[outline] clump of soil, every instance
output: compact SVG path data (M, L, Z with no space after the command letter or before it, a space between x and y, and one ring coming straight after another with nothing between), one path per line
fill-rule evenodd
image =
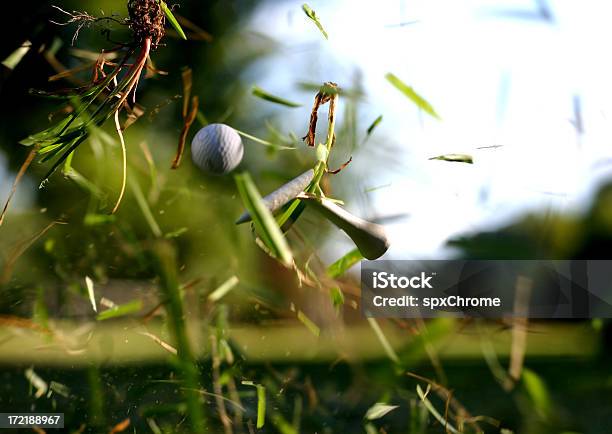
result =
M165 34L165 14L162 8L160 0L130 0L128 4L129 18L129 25L134 34L135 42L140 45L147 39L151 40L152 48L156 48Z

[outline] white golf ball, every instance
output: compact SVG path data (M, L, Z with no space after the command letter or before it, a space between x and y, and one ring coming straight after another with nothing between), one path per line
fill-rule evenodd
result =
M192 142L191 150L193 162L201 169L206 172L219 175L229 173L239 165L243 158L244 150L241 138L237 132L232 128L224 124L210 124L198 131Z

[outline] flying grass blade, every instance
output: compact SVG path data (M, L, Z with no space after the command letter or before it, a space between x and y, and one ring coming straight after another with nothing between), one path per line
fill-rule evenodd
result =
M284 233L286 233L302 214L306 206L304 202L298 199L296 199L287 204L285 211L280 215L277 220L279 225Z
M301 107L301 104L296 103L277 96L273 95L269 93L257 86L253 86L252 91L252 95L258 97L267 101L282 105L293 108Z
M423 391L420 385L416 385L417 393L423 404L431 414L441 425L445 427L446 431L455 434L460 434L460 432L455 428L443 417L440 414L435 408L432 403L428 400L426 392ZM429 391L430 386L428 386L427 392Z
M129 183L137 203L154 236L158 238L162 237L163 233L153 214L148 202L143 193L139 183L131 177L129 179Z
M116 222L116 216L114 215L87 213L83 221L83 224L88 227L99 226L107 225Z
M31 135L24 139L19 142L21 144L25 146L31 146L37 144L43 145L47 142L52 142L57 140L57 137L60 132L69 121L70 117L67 117L61 121L57 124L47 129L35 134Z
M77 184L80 188L89 193L93 196L100 200L105 200L105 194L96 184L89 180L80 173L74 169L72 169L64 175L70 179ZM85 218L85 224L94 220L87 220L95 214L87 214ZM105 215L103 221L108 222L109 220L105 217L111 217Z
M386 74L386 79L395 87L399 90L422 110L437 119L441 119L435 111L434 109L425 99L415 92L413 88L407 85L395 75L391 73Z
M249 174L245 173L234 176L239 193L248 212L252 216L256 231L260 238L278 260L288 267L293 263L293 255L284 236L272 214L268 209L262 199Z
M366 411L365 419L370 420L374 420L379 419L383 417L390 412L400 407L396 405L390 405L383 403L376 403Z
M140 332L138 333L149 338L159 345L165 350L172 354L177 355L178 353L177 349L171 345L161 339L155 335L151 333L147 332Z
M392 185L392 183L387 183L389 184L385 184L371 187L364 189L364 193L371 193L376 191L379 190L393 186Z
M62 165L64 162L75 149L87 139L87 135L82 136L76 139L68 146L68 150L57 160L43 178L43 179L39 187L42 189L52 174L56 171L58 167ZM59 150L63 149L63 147L57 149Z
M282 186L280 188L265 196L262 200L267 209L273 214L299 195L310 183L314 177L314 171L310 169ZM241 224L252 220L252 218L248 211L240 216L236 222L236 224Z
M164 1L160 1L161 7L171 25L177 32L182 39L187 40L187 37L183 30L178 21L170 9Z
M431 160L435 160L451 162L457 162L469 164L473 164L473 156L466 154L447 154L443 155L437 156L428 159Z
M400 360L397 354L388 340L375 318L367 318L368 323L374 332L390 360L394 362L399 364Z
M544 418L550 417L552 408L553 408L550 395L546 385L540 376L533 371L525 368L522 373L521 378L526 391L533 404L538 414Z
M273 148L276 150L294 150L297 148L293 147L285 146L270 142L257 137L236 129L234 128L237 133L242 136L255 142L263 145L269 147Z
M217 302L232 290L239 282L238 277L233 276L216 289L208 296L208 300L212 302Z
M74 155L74 151L69 154L64 163L63 172L64 176L71 172L72 168L72 162Z
M94 291L94 284L92 280L89 276L86 276L85 279L88 296L92 306L93 310L97 313L98 309L97 308Z
M47 393L48 388L48 384L35 372L33 368L27 368L24 374L26 378L30 383L36 390L35 397L39 398L43 396Z
M269 121L267 119L265 122L266 128L269 134L270 140L275 149L274 150L286 148L296 149L295 146L301 142L293 132L289 132L286 136Z
M383 119L383 115L379 115L374 121L368 128L366 132L367 136L369 137L372 133L382 121Z
M354 249L339 259L328 267L326 272L329 277L333 278L337 278L341 276L349 269L359 262L364 259L364 258L358 249Z
M55 381L51 381L49 385L49 389L53 391L55 393L65 398L69 398L70 396L70 388L66 385Z
M309 18L313 21L320 31L325 38L326 39L328 39L328 35L315 12L308 4L304 3L302 6L302 8L307 17Z
M264 386L257 384L252 381L242 381L243 385L255 387L257 391L258 404L257 409L257 420L256 425L257 429L261 429L265 425L266 407L266 390Z
M180 237L189 231L189 229L185 227L183 227L174 231L166 233L163 238L169 239L178 238Z
M55 125L39 133L30 136L19 143L27 146L35 144L46 145L65 142L73 138L70 134L74 132L77 128L70 129L69 133L66 133L71 125L85 114L87 110L105 90L112 80L116 77L124 63L122 63L113 71L100 83L92 87L91 91L79 96L71 96L70 98L75 108L73 112L60 121ZM80 126L85 126L94 121L92 117L97 114L104 108L106 104L102 104L96 111L93 116L86 121L82 121ZM111 101L117 94L117 88L108 97L105 101ZM82 102L83 98L89 98Z
M343 293L341 289L340 288L335 286L330 289L330 297L333 305L337 313L338 312L339 312L345 302L345 298Z
M314 336L319 337L320 335L320 328L305 314L300 310L297 313L297 317L304 325Z
M11 70L15 69L18 65L31 49L32 45L30 41L26 41L18 48L5 59L2 61L2 65Z
M142 300L134 300L125 304L119 305L112 308L104 311L97 315L96 320L101 321L124 316L141 311L142 307Z

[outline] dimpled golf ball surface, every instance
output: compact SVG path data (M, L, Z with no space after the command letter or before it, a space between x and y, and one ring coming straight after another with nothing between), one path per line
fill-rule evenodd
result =
M238 133L232 128L224 124L210 124L199 131L195 136L193 140L191 149L193 162L204 171L210 173L219 175L229 173L239 165L242 159L244 152L242 141Z

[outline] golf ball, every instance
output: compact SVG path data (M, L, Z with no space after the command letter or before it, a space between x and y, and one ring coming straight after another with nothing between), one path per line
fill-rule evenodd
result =
M237 132L232 128L224 124L210 124L198 131L192 142L191 150L193 163L204 171L210 173L219 175L229 173L239 165L243 157L244 149L241 138Z

